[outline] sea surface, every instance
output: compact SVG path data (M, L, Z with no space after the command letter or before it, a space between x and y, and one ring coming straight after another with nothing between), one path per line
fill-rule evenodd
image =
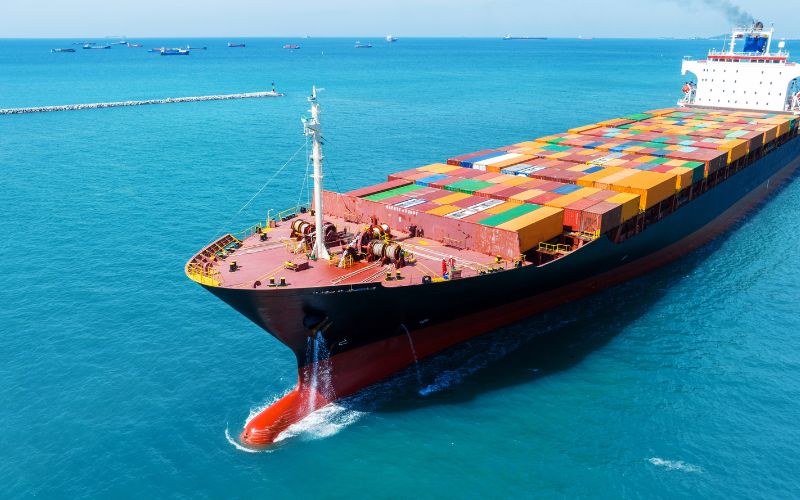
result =
M274 448L255 454L239 448L234 439L250 414L284 394L296 381L295 361L289 350L183 275L184 262L223 229L237 230L307 197L305 152L301 124L312 83L322 88L327 188L345 190L384 180L388 173L442 160L454 155L526 140L624 114L673 105L680 94L682 56L700 56L723 42L650 40L586 40L402 39L393 45L373 39L374 49L354 50L354 39L246 39L245 49L228 49L224 39L143 40L145 47L49 53L76 40L0 40L0 108L244 92L270 89L272 81L286 97L7 116L0 116L3 270L0 282L0 498L389 498L424 497L790 498L800 496L800 185L795 181L717 242L657 272L529 321L484 336L314 414L289 430ZM187 57L162 57L145 50L149 46L207 45ZM289 41L302 44L301 50L282 50Z

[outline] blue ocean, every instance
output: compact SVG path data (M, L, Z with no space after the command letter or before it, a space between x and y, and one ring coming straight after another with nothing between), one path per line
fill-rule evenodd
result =
M791 498L800 495L800 293L800 181L790 184L715 243L649 275L457 347L314 414L288 430L276 446L253 454L234 441L249 415L286 393L296 382L296 362L287 348L185 277L183 264L219 231L241 229L308 196L301 121L312 84L322 88L327 189L346 190L385 180L386 175L460 154L536 138L592 122L674 104L686 78L679 73L682 56L700 57L723 42L660 40L599 40L402 39L392 44L373 38L371 50L354 50L354 39L246 39L246 49L227 49L225 39L143 40L145 47L51 53L50 48L72 46L73 40L0 40L0 108L249 92L277 87L286 97L0 116L3 215L0 220L6 255L0 290L0 498L171 498L424 497ZM208 46L185 57L160 57L147 47ZM282 50L283 43L301 43L301 50Z

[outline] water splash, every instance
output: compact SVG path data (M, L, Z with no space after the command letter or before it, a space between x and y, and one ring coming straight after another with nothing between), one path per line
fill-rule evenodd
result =
M414 362L414 368L417 380L418 387L422 387L422 380L419 365L419 361L418 357L413 340L409 331L405 325L402 323L400 325L403 329L407 337L413 358Z
M244 446L230 435L229 430L226 424L225 432L225 436L228 443L238 450L243 452L250 453L256 453L271 452L272 450L265 448L257 449L249 448Z
M306 440L314 440L327 438L332 436L364 417L368 413L351 409L336 403L331 403L313 412L301 420L291 425L276 437L275 443L294 438L298 438Z
M308 398L306 405L308 411L313 413L317 408L317 398L319 394L329 401L336 399L336 396L332 380L332 369L329 350L327 344L321 332L317 332L314 336L307 339L306 358L308 362L307 367L304 371L304 386L307 387Z
M669 470L680 470L686 472L697 473L701 473L704 471L701 467L681 461L677 461L667 460L656 457L649 458L648 462L656 466L664 467Z

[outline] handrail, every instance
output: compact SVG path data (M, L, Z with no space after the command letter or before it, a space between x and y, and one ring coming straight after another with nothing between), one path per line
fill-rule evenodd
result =
M539 242L539 250L542 250L557 253L567 253L572 250L571 246L563 244L552 244L543 242Z
M198 263L193 263L189 262L186 266L185 270L188 277L194 281L207 286L219 287L222 283L222 276L219 270L212 266L206 268L202 265Z

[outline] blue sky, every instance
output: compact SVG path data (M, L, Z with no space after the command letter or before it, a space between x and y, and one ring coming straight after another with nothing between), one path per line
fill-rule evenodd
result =
M0 7L0 37L98 37L121 34L131 37L252 36L382 36L390 33L396 36L500 36L506 34L552 36L639 37L673 36L680 37L716 35L727 32L730 22L723 11L728 2L724 0L559 0L555 1L493 0L231 0L73 0L2 0ZM800 38L800 8L795 0L743 0L734 3L767 23L774 22L781 36Z

